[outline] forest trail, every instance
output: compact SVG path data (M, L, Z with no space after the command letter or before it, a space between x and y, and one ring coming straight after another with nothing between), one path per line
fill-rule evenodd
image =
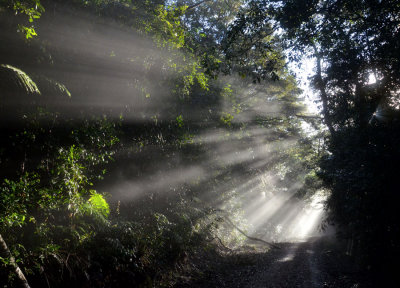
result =
M248 247L240 251L234 251L218 259L216 263L208 267L200 279L180 284L176 287L232 287L257 288L261 287L274 288L322 288L331 288L335 287L350 288L373 287L367 276L359 271L349 257L339 252L339 245L332 238L324 237L319 238L314 237L303 241L279 243L281 249L272 249L268 251L261 251L261 247L250 249Z

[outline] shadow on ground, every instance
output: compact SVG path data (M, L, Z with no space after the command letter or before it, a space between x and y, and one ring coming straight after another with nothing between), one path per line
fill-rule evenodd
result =
M258 246L251 244L240 249L218 253L214 252L200 252L192 257L189 266L191 272L181 278L175 286L180 288L193 287L268 287L272 288L311 287L370 288L375 287L368 273L362 272L349 256L345 255L343 245L331 237L321 237L319 238L310 238L305 241L279 243L281 249L270 249L265 246Z

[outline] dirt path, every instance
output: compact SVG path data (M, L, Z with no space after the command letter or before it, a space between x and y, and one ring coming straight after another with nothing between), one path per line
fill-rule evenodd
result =
M277 287L302 287L306 288L327 287L328 283L325 271L321 271L320 262L320 251L317 251L315 243L316 239L311 239L306 242L284 243L281 245L282 249L273 252L267 257L269 261L261 261L257 266L255 276L250 277L248 283L243 285L242 287L269 287L273 288Z
M200 279L190 281L181 284L176 287L233 287L256 288L260 287L273 288L329 288L333 287L346 288L369 288L373 287L367 276L358 271L348 257L339 252L338 248L330 239L311 238L304 242L280 243L281 249L273 249L263 253L260 249L239 251L218 258L214 264L208 263L208 269L198 275Z

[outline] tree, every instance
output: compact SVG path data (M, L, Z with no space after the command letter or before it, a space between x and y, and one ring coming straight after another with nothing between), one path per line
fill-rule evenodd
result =
M0 10L2 26L0 48L1 99L0 116L7 125L0 125L0 152L0 232L10 252L0 262L2 269L13 267L11 255L33 285L72 285L85 283L89 286L113 285L166 286L175 280L170 278L179 261L216 235L232 245L240 243L228 223L220 225L220 215L216 212L221 205L241 232L241 199L247 196L235 189L247 182L263 182L259 179L269 170L282 174L282 180L273 188L276 193L285 189L285 184L304 181L301 177L309 167L313 147L304 138L301 146L292 147L302 135L298 115L304 107L299 103L299 90L293 76L285 69L282 46L269 20L261 21L264 9L258 2L247 6L245 1L120 1L59 1L41 0L47 12L34 21L37 37L27 39L16 35L15 28L23 19L10 14L15 9L6 2L1 2L8 10ZM0 281L11 282L5 269L0 271ZM274 147L275 157L266 157L268 144ZM37 1L13 1L32 7Z
M327 204L330 220L338 225L340 233L354 241L356 254L379 271L393 273L391 268L399 254L398 223L394 219L398 218L396 206L399 200L395 181L398 169L396 164L388 159L399 159L398 143L399 127L397 118L400 80L399 65L399 22L398 15L400 7L397 1L294 1L268 1L268 6L286 33L287 46L294 50L291 56L294 60L300 53L306 53L316 60L316 66L313 84L320 97L324 120L330 132L328 148L331 154L326 156L321 163L321 176L332 192ZM378 116L386 113L394 116L389 120ZM388 282L395 281L392 276Z

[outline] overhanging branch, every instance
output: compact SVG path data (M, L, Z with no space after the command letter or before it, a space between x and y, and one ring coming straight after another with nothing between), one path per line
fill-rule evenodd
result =
M197 3L191 5L187 7L186 11L193 9L206 2L208 2L211 0L205 0L201 1Z

